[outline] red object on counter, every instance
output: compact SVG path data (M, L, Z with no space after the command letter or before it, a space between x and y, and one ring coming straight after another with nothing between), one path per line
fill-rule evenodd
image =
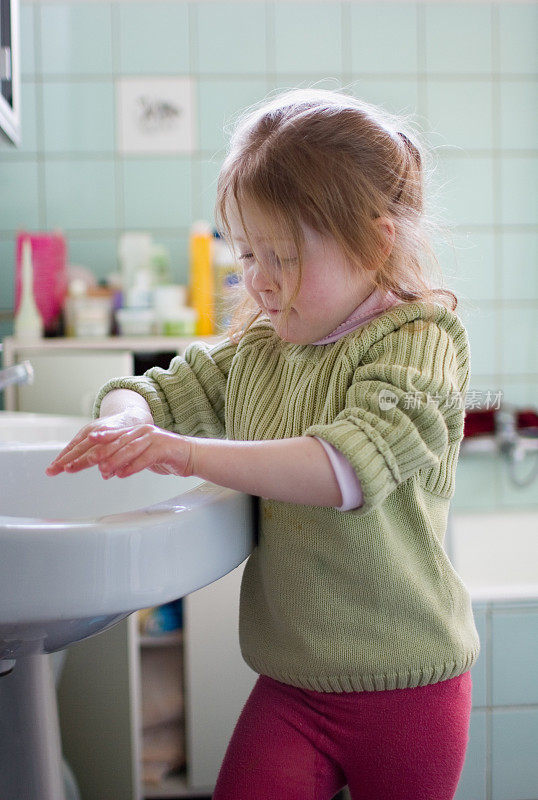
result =
M15 307L16 312L21 301L22 244L25 239L30 239L32 248L32 259L34 274L34 293L35 301L44 323L45 331L50 333L55 331L67 292L67 247L65 237L60 232L48 233L37 233L19 232L17 236L16 245Z
M475 410L467 411L464 422L464 438L491 434L495 434L495 421L496 409ZM519 430L531 427L538 427L538 413L531 409L525 409L515 412L516 424L516 428Z
M493 434L495 430L495 409L487 409L485 410L474 410L466 412L464 423L464 438L487 434Z

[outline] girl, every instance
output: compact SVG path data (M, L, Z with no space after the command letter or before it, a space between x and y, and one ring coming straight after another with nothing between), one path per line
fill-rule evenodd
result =
M98 465L103 477L124 477L143 469L201 478L260 497L260 538L246 565L241 588L240 641L244 659L260 676L236 726L218 780L213 800L328 800L347 782L354 800L447 800L454 796L466 749L471 700L470 669L480 651L469 596L442 548L464 422L463 397L469 381L469 344L451 293L432 288L424 270L427 247L423 209L424 158L412 134L379 110L342 94L315 90L289 92L248 115L237 128L219 178L216 217L243 267L246 318L225 341L212 348L195 342L165 370L153 367L145 376L112 380L98 393L95 421L86 426L47 469L50 475Z

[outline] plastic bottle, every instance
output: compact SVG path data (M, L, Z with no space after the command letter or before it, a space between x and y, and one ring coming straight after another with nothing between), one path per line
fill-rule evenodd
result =
M190 304L197 312L196 335L210 335L214 333L214 279L212 265L212 230L210 225L203 221L193 223L190 239L190 271L189 278Z
M29 340L43 337L44 328L43 321L36 304L34 294L34 278L32 258L32 250L31 241L29 238L24 240L22 247L22 290L20 303L15 316L14 327L14 334L17 339Z
M226 242L217 231L213 231L213 264L215 284L215 325L217 332L224 332L230 325L232 316L235 296L237 287L241 280L241 274L233 252Z

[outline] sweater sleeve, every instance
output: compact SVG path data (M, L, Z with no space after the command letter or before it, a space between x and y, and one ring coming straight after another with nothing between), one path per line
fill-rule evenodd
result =
M236 345L227 340L211 348L200 342L195 342L188 347L184 355L173 358L167 370L157 367L151 368L141 376L115 378L107 382L98 392L93 411L95 418L99 415L100 406L104 395L114 389L129 389L138 393L148 402L155 424L165 429L186 435L210 438L221 438L225 436L224 408L227 377L235 351Z
M355 513L365 514L376 507L399 485L421 470L438 467L442 458L448 456L449 445L462 440L464 419L463 394L468 380L468 345L464 328L460 325L456 333L435 322L419 320L404 325L383 337L368 350L355 372L353 380L346 393L345 406L331 423L311 426L304 433L322 438L342 453L355 469L363 495L363 504Z

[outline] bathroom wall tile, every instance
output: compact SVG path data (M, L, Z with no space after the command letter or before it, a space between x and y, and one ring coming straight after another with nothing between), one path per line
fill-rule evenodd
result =
M191 202L191 164L188 158L169 157L163 158L125 159L123 163L124 211L124 223L127 228L177 228L183 226L189 226L192 221Z
M504 376L500 387L503 392L503 402L515 405L521 407L538 407L538 376L531 375L526 380L522 380L508 376ZM533 376L536 379L532 380Z
M218 175L222 164L222 158L215 156L211 158L200 157L196 164L198 179L194 184L193 201L193 214L194 218L205 219L214 225L214 209L216 197Z
M274 3L275 61L276 73L327 73L331 75L339 75L343 72L342 53L342 30L341 9L339 3L320 3L288 2L286 3Z
M492 117L493 97L493 83L488 80L466 80L464 84L459 80L452 80L430 77L426 84L426 95L427 99L426 114L430 129L428 138L432 145L437 146L447 145L468 149L493 148L493 121Z
M119 69L122 74L149 74L188 73L190 65L188 3L152 2L141 3L118 3L117 10L119 17Z
M222 3L200 2L193 4L192 9L197 18L196 59L197 70L202 73L229 74L257 74L264 73L266 69L266 14L265 3L252 3L230 2Z
M507 374L524 374L535 375L538 362L538 338L536 334L536 320L537 316L535 308L519 308L503 308L501 312L501 329L502 333L501 356L502 371Z
M189 259L189 231L186 229L172 235L164 235L159 231L150 231L155 241L166 248L170 257L170 269L172 280L183 285L187 285L188 281Z
M468 333L471 352L471 373L475 378L480 375L491 375L496 372L496 363L495 334L498 321L498 313L495 309L483 307L471 313L466 313L462 308L461 316Z
M68 231L72 229L110 229L116 227L115 196L115 171L112 159L93 159L87 160L65 159L54 161L48 159L45 164L46 226L52 228L58 227Z
M14 300L14 284L15 262L15 236L0 241L0 309L9 309L13 308Z
M486 459L482 456L476 455L460 455L457 468L455 494L452 501L451 507L454 511L485 510L495 505L497 490L497 465L495 459Z
M38 227L41 221L38 204L38 163L32 159L27 161L8 161L1 163L0 174L0 230L8 231L23 228L29 229Z
M510 232L506 231L500 235L502 258L501 283L500 291L502 300L538 300L538 272L536 268L538 261L538 237L535 231L526 231Z
M89 75L110 74L112 70L111 3L64 3L40 5L41 19L42 72L46 75Z
M499 709L492 711L492 800L533 800L536 796L536 789L538 785L538 761L536 757L536 743L538 739L538 709L507 710Z
M536 453L526 455L523 461L511 466L505 459L500 460L499 500L502 508L521 509L538 509L538 481L536 477ZM538 407L538 397L535 391L532 403L525 404L523 396L518 397L516 405L521 408L526 405L534 409ZM531 573L538 581L538 567ZM519 481L525 485L520 486Z
M418 79L411 77L382 78L378 77L361 77L354 79L351 87L347 87L355 97L380 106L392 113L415 116L419 109L419 100Z
M351 68L353 72L368 73L414 73L418 70L417 23L417 4L409 2L403 3L351 3Z
M470 723L469 741L467 749L465 762L454 800L486 800L487 794L486 772L487 768L486 760L487 722L485 711L472 711Z
M538 684L536 680L536 665L538 661L538 612L516 613L504 613L496 611L492 616L492 701L494 705L519 705L538 704Z
M252 105L260 102L266 97L268 90L267 82L260 78L237 80L230 78L202 78L198 81L199 135L199 146L202 151L216 151L225 147L233 127L232 123L239 113Z
M119 267L117 256L117 238L114 233L104 237L100 235L89 238L75 234L70 234L68 242L68 255L69 263L82 266L91 270L98 280L106 278L110 274L118 271Z
M33 3L20 3L20 68L22 77L34 78L37 70L36 57L35 24L35 10L40 7Z
M37 93L42 90L40 85L28 80L21 81L21 144L16 148L9 144L4 136L0 137L0 161L7 159L15 159L19 158L21 154L26 154L35 153L38 149L37 124L36 106L37 102Z
M476 626L480 641L480 654L472 669L472 700L473 708L486 706L487 702L487 679L486 675L487 671L488 655L487 626L487 613L485 609L477 609L473 607L473 613Z
M505 224L522 224L535 225L538 217L537 191L538 183L538 158L504 157L501 161L501 189L500 193L501 211L501 222Z
M426 70L432 73L489 73L492 68L492 13L490 4L466 3L464 10L459 3L429 3L424 5L425 21L425 36ZM461 23L464 12L464 24Z
M436 250L447 284L456 294L460 303L470 300L474 303L483 300L494 300L496 296L496 277L495 258L496 238L492 232L471 231L467 233L454 233L452 244L446 241L443 247Z
M538 29L538 7L532 3L512 3L504 2L498 4L499 24L500 59L499 69L504 72L529 74L534 73L538 70L538 49L536 45L536 33Z
M503 79L500 83L500 147L510 149L535 149L537 143L536 132L538 128L538 83L534 80L522 80L512 81Z
M444 155L440 158L437 173L434 178L434 186L437 187L438 195L434 198L448 222L466 226L473 224L487 225L493 223L493 163L491 158L486 156L471 156L463 152L458 155Z
M114 95L112 82L46 82L43 86L44 148L46 152L112 152L114 148Z

